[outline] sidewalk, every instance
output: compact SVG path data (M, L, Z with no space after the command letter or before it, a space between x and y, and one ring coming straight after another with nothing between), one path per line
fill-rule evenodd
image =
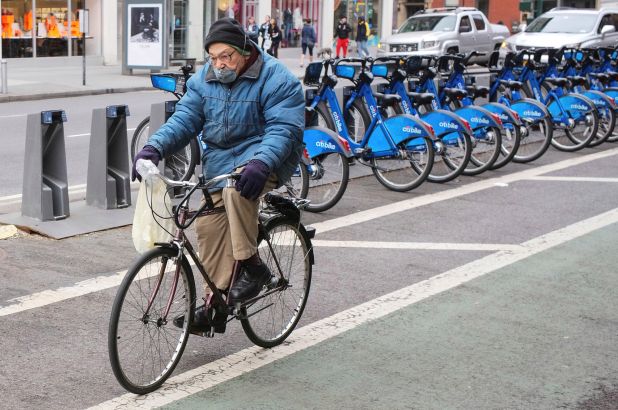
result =
M102 66L99 59L92 59L87 61L86 76L86 86L82 86L82 60L77 58L67 63L67 59L46 58L48 59L9 59L7 68L8 74L8 94L0 94L0 103L14 101L32 100L97 94L138 91L152 89L148 70L136 70L135 74L131 76L121 74L121 65L107 66ZM284 48L279 50L279 58L299 78L304 77L304 68L300 67L301 48ZM179 67L170 67L167 71L174 71Z

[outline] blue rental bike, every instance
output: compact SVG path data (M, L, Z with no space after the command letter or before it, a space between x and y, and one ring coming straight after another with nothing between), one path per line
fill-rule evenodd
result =
M566 152L573 152L585 148L596 136L599 124L598 112L593 101L583 95L566 92L565 88L569 80L563 77L549 77L544 74L548 68L548 64L541 61L543 56L547 53L547 48L537 50L526 50L521 52L521 61L523 65L518 79L523 85L521 91L523 96L529 96L546 105L552 116L555 131L559 130L564 132L554 132L551 143L553 147ZM542 88L539 78L543 79L548 88Z
M456 55L444 55L430 60L434 67L428 67L423 70L423 75L417 78L409 78L409 88L416 92L429 93L436 96L431 103L431 109L440 109L449 110L467 121L472 129L472 142L473 148L468 167L463 171L463 175L477 175L491 168L500 155L502 143L502 134L504 127L499 116L484 108L472 105L466 106L461 106L456 102L467 96L467 91L456 86L456 84L444 81L439 89L436 85L434 79L439 73L449 78L455 61L462 58Z
M357 87L351 87L344 89L350 103L350 119L360 118L361 124L354 123L354 128L362 127L366 129L372 118L380 113L385 117L390 117L402 114L408 114L421 119L430 125L434 130L436 137L432 144L436 154L433 166L427 180L431 182L443 183L455 179L466 169L472 152L472 130L468 122L451 112L444 110L433 110L422 115L418 111L419 105L430 104L434 97L433 94L406 92L403 82L407 75L406 71L401 67L399 58L382 57L377 59L367 59L371 66L371 72L374 77L386 79L387 83L378 84L377 88L378 92L373 93L369 82L360 83Z
M520 61L521 56L513 52L507 54L502 64L499 64L499 52L495 51L490 57L489 68L490 74L489 101L498 102L510 108L517 113L522 122L520 143L517 152L512 161L516 163L525 163L533 161L541 157L547 150L551 144L554 129L552 117L546 106L540 102L533 99L522 97L521 92L523 84L515 79L519 77L517 71L521 70Z
M307 109L306 125L311 126L320 125L335 131L343 140L342 144L345 149L348 163L361 164L369 167L378 181L389 189L401 192L408 191L417 187L425 180L431 171L434 161L433 141L435 137L433 129L426 123L409 115L401 115L386 119L379 115L375 116L360 136L358 129L349 129L349 108L352 103L347 100L345 112L341 107L334 89L338 81L337 77L345 78L356 84L372 80L372 75L361 68L362 60L349 59L335 60L330 59L322 62L311 63L306 69L305 84L309 87L306 91ZM306 146L315 145L320 141L310 141L305 139ZM337 150L337 144L333 144L332 150ZM335 75L328 74L331 69ZM320 80L321 71L325 72Z

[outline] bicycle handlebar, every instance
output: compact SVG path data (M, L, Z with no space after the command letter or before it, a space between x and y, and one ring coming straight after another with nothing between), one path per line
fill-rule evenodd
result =
M136 164L136 171L145 179L151 178L155 176L159 177L165 184L171 187L179 187L194 188L207 189L217 184L222 181L227 180L227 185L229 186L234 184L232 183L240 178L240 173L235 173L223 174L215 177L203 183L199 183L188 181L178 181L171 179L160 173L157 166L149 160L139 159Z

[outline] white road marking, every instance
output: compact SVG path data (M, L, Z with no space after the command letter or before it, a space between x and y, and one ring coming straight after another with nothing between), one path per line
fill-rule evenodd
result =
M312 224L316 229L318 235L325 232L359 223L366 222L378 218L436 202L445 200L493 187L494 182L505 180L509 182L532 178L535 173L545 173L590 161L618 154L618 148L574 159L567 160L533 169L475 183L433 194L426 195L412 199L402 201L318 223ZM119 285L122 277L117 275L103 276L85 281L69 287L45 291L23 296L14 300L16 303L5 306L0 306L0 317L59 302ZM97 282L102 287L97 287ZM105 278L110 278L108 282Z
M92 134L90 133L83 133L81 134L74 134L66 136L66 138L73 138L78 137L89 136ZM137 128L128 128L127 131L133 131Z
M0 116L0 119L8 118L12 118L23 117L27 116L27 114L14 114L12 115L4 115Z
M357 248L386 249L441 250L483 251L518 251L521 247L520 245L498 244L458 243L439 243L417 242L389 242L367 241L347 241L325 240L312 240L313 247L334 247Z
M610 211L557 230L525 242L517 250L498 252L380 297L303 327L294 331L284 344L271 349L264 349L254 346L171 378L158 390L148 395L142 396L126 394L95 406L91 409L144 408L154 408L168 404L217 385L327 340L370 321L375 320L425 299L456 287L462 284L561 244L612 224L618 223L618 207Z
M460 187L397 202L318 223L312 224L318 234L359 223L366 222L381 217L446 200L494 187L496 183L510 183L529 179L536 176L592 161L613 156L618 154L618 148L612 149L576 158L566 160L514 173L497 178L493 178L469 184Z
M600 177L574 177L552 176L537 176L529 178L529 180L542 181L570 182L605 182L616 183L618 182L618 178Z

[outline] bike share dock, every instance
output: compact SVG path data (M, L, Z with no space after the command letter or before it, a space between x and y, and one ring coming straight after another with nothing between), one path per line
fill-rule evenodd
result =
M126 117L129 113L128 107L122 105L93 110L86 199L69 203L65 141L63 123L68 120L63 110L47 111L28 115L24 168L22 206L20 213L0 215L0 223L10 224L57 239L132 224L133 214L130 181L131 166L128 158Z

